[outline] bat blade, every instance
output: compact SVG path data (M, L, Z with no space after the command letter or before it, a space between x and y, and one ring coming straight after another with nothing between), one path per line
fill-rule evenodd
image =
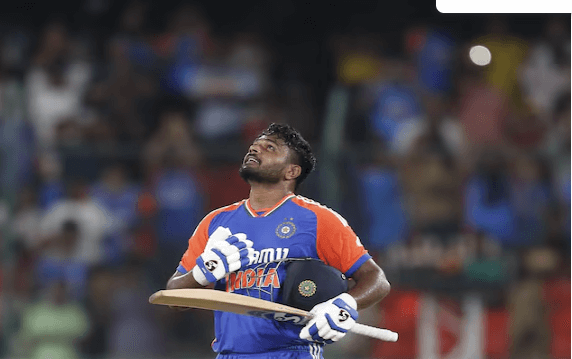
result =
M149 302L154 304L195 308L221 311L282 321L289 321L296 324L304 324L310 320L312 316L309 312L281 304L232 293L209 289L175 289L171 290L164 290L156 292L149 298Z
M303 325L312 318L312 314L303 310L285 305L247 296L210 289L173 289L171 290L162 290L155 293L148 299L151 304L185 307L229 312L284 322L290 322L294 324ZM398 334L389 330L374 327L356 323L351 330L354 333L386 341L396 342L398 338Z

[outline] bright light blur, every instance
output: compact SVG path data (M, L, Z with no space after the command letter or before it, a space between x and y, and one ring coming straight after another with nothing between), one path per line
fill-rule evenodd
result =
M479 66L483 66L488 65L491 61L491 54L488 48L485 47L480 45L476 45L478 46L473 46L469 51L469 55L470 57L472 62Z

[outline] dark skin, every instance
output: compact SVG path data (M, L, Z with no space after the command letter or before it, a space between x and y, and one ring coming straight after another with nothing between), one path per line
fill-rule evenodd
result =
M243 161L241 171L247 171L253 174L248 181L251 187L249 198L250 204L254 210L259 210L272 207L288 194L294 192L297 177L301 174L302 170L300 166L296 164L294 153L283 141L274 136L261 136L254 141ZM371 258L359 267L352 276L355 284L348 292L356 300L359 310L369 307L383 299L390 292L390 285L383 271ZM192 270L186 274L176 271L167 283L167 289L198 288L204 288L193 279Z

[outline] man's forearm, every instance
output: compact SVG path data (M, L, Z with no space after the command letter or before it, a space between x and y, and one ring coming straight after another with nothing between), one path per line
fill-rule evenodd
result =
M185 274L179 272L175 272L171 278L167 281L166 289L175 289L198 288L205 288L193 278L192 270Z
M371 260L370 260L357 270L351 278L355 280L356 284L348 293L354 297L357 303L358 310L364 309L380 301L390 293L390 285L381 269Z

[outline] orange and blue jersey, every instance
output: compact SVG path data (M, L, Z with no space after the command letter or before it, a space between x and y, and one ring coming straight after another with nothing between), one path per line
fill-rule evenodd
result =
M194 268L196 258L203 252L209 237L219 226L229 228L232 233L245 233L248 239L252 241L255 252L254 260L247 266L215 283L215 289L263 298L267 300L280 301L279 290L284 277L283 269L269 265L280 259L297 258L316 258L337 269L349 277L365 262L371 257L345 219L332 210L316 202L301 196L288 194L272 208L256 211L251 207L248 199L213 211L202 220L189 240L188 248L184 254L177 269L180 273L186 273ZM215 339L212 346L215 352L223 354L259 353L280 350L299 350L306 347L308 351L316 350L315 345L303 340L298 337L301 327L285 322L281 322L217 311L215 315ZM276 292L271 296L252 289L257 287L266 288Z

